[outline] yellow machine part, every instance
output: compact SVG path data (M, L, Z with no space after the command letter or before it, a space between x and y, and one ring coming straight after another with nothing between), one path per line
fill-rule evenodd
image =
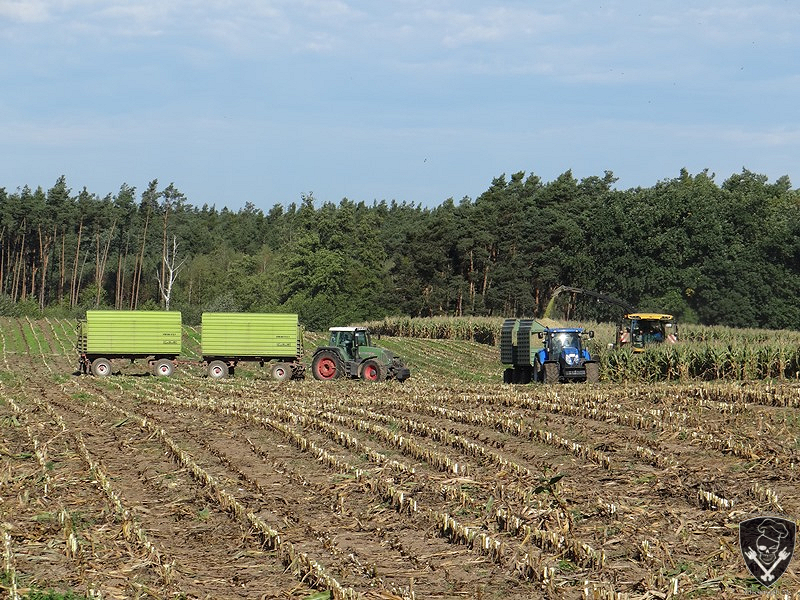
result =
M627 319L646 320L652 320L669 321L673 320L673 315L660 313L631 313L626 315L623 317Z

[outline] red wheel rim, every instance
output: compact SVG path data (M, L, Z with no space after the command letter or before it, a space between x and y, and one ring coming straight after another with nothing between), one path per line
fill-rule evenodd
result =
M276 368L275 373L276 377L278 378L282 378L284 377L286 373L284 369L280 368Z
M366 380L372 381L376 381L378 378L378 370L375 366L370 364L365 366L363 373Z
M325 357L325 358L320 359L317 365L317 371L318 375L324 379L331 379L335 377L336 373L336 364L334 360L330 358Z
M159 366L159 370L160 374L164 375L168 375L170 373L170 369L169 365L165 365L163 364Z

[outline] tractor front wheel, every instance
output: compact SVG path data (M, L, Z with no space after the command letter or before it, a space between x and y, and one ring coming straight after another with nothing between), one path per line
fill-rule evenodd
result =
M317 380L332 380L341 376L342 369L338 358L332 351L322 351L314 356L312 363L312 371L313 377Z
M554 383L558 383L559 379L559 367L558 363L552 362L546 362L543 366L543 383L548 384Z
M374 382L385 380L385 375L382 366L376 360L365 360L360 369L360 376L363 381Z

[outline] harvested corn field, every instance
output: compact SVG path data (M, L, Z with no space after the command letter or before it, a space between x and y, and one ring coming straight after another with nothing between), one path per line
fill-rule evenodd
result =
M172 378L153 377L135 364L110 377L76 376L70 322L3 319L0 388L3 466L0 517L4 563L3 589L20 599L33 590L59 590L96 598L565 598L738 598L763 589L746 570L738 545L738 523L754 513L800 514L797 466L800 448L800 387L790 382L510 386L501 384L496 349L469 342L412 340L386 339L411 362L412 380L370 385L357 381L273 381L266 370L243 370L230 380L208 380L201 369L183 364ZM779 599L800 588L796 559L769 593ZM467 374L469 359L482 362Z

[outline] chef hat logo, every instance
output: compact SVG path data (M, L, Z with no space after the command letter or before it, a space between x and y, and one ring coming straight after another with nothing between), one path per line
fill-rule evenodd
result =
M762 560L766 562L772 562L776 557L781 541L789 536L789 531L784 523L770 519L766 519L758 526L757 531L761 534L756 541L757 549Z

